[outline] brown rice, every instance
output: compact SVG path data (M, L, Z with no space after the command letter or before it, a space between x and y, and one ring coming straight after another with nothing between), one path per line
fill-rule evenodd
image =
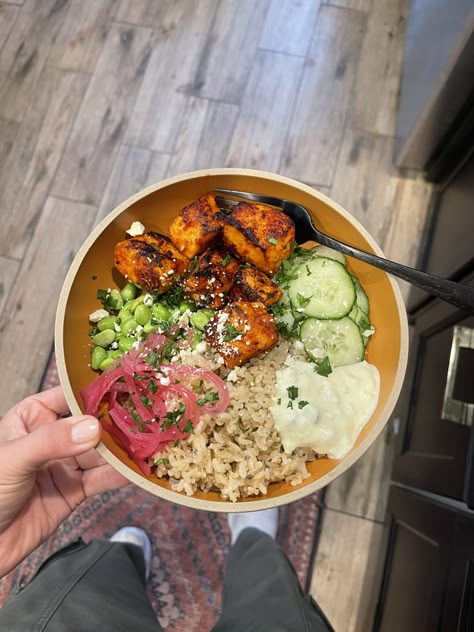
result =
M231 401L225 412L215 416L204 415L195 429L195 433L175 447L171 445L154 457L168 460L154 468L158 477L168 476L173 490L192 495L198 490L206 492L211 490L219 492L222 498L232 501L251 496L265 494L270 483L280 481L286 481L296 486L309 476L305 463L316 458L314 451L302 449L289 454L284 452L270 409L275 392L276 382L275 372L282 367L289 354L298 353L298 348L286 341L282 341L271 351L254 358L244 365L230 372L222 366L220 357L208 352L201 354L182 353L180 361L213 369L227 380Z

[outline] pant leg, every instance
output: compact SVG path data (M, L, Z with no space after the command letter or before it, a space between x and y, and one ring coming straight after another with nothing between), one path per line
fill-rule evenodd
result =
M266 534L256 529L248 528L241 533L229 554L224 581L222 614L212 632L300 632L331 632L333 629L322 612L314 601L303 594L296 574L290 562L280 547Z
M136 545L94 540L88 544L79 540L55 554L44 563L32 581L17 593L10 596L0 613L0 631L5 632L129 632L136 629L142 632L158 632L162 630L146 594L144 559L140 550Z

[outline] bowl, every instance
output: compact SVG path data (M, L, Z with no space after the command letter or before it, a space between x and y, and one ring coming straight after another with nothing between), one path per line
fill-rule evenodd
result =
M147 229L165 233L171 221L182 208L203 194L215 188L237 189L286 198L306 206L317 227L328 234L380 256L382 251L371 236L346 210L318 191L291 179L270 173L251 170L222 168L191 172L167 179L149 187L126 200L108 215L92 232L80 249L67 275L61 293L56 316L55 339L59 378L72 414L82 414L85 409L79 392L95 378L90 366L90 347L88 315L97 308L96 289L114 287L118 278L113 266L113 250L115 243L121 240L133 221L141 221ZM350 267L359 278L370 299L372 321L377 333L368 346L367 360L378 368L381 378L379 402L372 416L360 434L353 449L341 460L322 458L307 464L310 477L297 487L285 482L271 483L266 495L232 502L224 500L215 492L198 492L192 497L172 490L167 480L145 475L105 431L97 448L102 457L133 483L157 496L179 504L203 510L231 512L258 510L294 502L324 487L354 464L372 444L387 422L399 395L406 368L408 345L408 330L406 312L398 286L386 273L354 259L349 259Z

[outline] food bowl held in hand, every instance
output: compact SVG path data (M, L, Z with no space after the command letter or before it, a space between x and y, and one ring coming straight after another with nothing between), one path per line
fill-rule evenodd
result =
M121 408L120 430L116 432L105 408L104 431L98 452L132 482L158 496L183 505L213 511L245 511L263 509L293 502L323 487L353 465L371 445L386 424L398 398L406 368L408 341L406 313L397 284L384 272L351 258L345 267L325 253L311 259L303 252L300 259L290 259L275 277L274 270L265 270L290 296L293 334L286 339L281 331L288 333L288 320L282 325L281 309L259 303L237 302L240 296L209 311L192 303L184 326L173 324L173 339L162 336L156 321L149 321L149 337L137 326L138 340L125 340L135 359L129 375L123 377L118 368L123 359L103 363L104 376L117 372L114 401L125 397L127 379L129 400ZM100 308L96 291L124 287L128 280L119 273L136 260L129 256L126 231L137 221L148 231L168 236L169 227L183 208L215 189L234 189L289 199L306 207L321 231L360 248L382 256L381 250L367 232L348 212L319 192L293 180L270 173L236 169L213 169L180 175L154 185L124 201L95 228L78 253L66 277L58 306L55 335L59 377L73 415L85 412L84 391L99 374L91 369L91 341L89 316ZM368 421L350 440L338 426L337 406L326 408L326 418L335 418L337 440L315 451L306 425L293 429L294 420L308 420L318 434L323 435L324 408L311 418L312 405L331 379L340 397L339 405L357 415L363 403L339 387L339 379L365 382L369 366L376 367L378 395L372 406L365 403ZM136 398L138 393L144 406L151 408L150 395L158 390L159 406L168 405L168 413L145 420L149 425L161 423L162 436L179 438L160 443L153 460L133 458L123 433L134 419L138 425L130 429L136 435L152 431L142 425L146 411ZM335 273L348 278L348 307L354 292L354 304L349 314L340 313L322 314L312 273L323 274L324 283L331 284ZM256 339L265 344L258 357L233 360L227 349L235 343L245 350L247 327L233 326L233 304L244 317L255 317L263 326ZM224 232L223 244L229 246L220 264L243 272L251 266L237 246L227 244ZM211 345L201 358L195 339L192 351L179 337L195 323L200 325L197 331ZM348 329L356 336L342 351L321 353L319 347ZM191 389L190 421L184 399L170 409L170 393ZM357 334L370 309L370 331L365 339ZM163 344L169 342L178 356L164 360ZM280 330L280 341L264 342L275 331L274 320ZM118 265L116 245L124 242L124 260ZM120 317L111 309L118 337L122 336ZM205 371L212 371L219 376L210 388ZM198 323L205 311L210 322L204 327ZM111 342L107 357L120 356L111 352L119 343ZM137 386L134 401L130 394L130 384ZM102 348L92 364L98 369ZM344 357L356 353L355 365ZM152 291L146 300L161 300ZM212 415L214 399L221 405ZM187 275L194 266L191 257ZM262 276L263 265L254 274ZM301 367L308 369L303 380ZM178 231L174 242L181 244ZM182 363L188 366L182 377ZM195 375L189 368L198 365ZM270 235L269 244L278 242Z

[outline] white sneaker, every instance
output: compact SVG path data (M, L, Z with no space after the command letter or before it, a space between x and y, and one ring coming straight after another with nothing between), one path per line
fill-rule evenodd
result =
M267 534L273 539L275 539L277 531L279 519L279 512L278 508L270 508L270 509L251 512L237 512L228 514L228 523L231 534L231 544L234 544L241 532L246 528L255 528L260 530Z
M140 547L142 550L145 562L145 579L148 579L151 571L152 551L152 547L151 542L147 534L143 529L133 526L125 526L117 531L116 533L111 536L110 541L115 542L129 543Z

